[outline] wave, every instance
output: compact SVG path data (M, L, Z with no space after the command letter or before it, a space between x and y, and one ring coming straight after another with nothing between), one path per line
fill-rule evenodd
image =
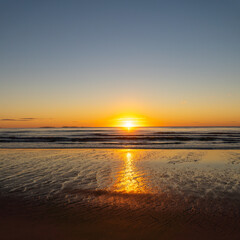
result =
M165 145L173 146L178 145L182 145L191 148L196 148L200 147L209 148L213 147L222 148L240 148L240 128L224 128L220 129L204 128L200 129L192 128L186 129L178 128L180 129L172 128L173 129L154 128L150 129L146 128L137 129L129 132L116 128L117 129L112 128L106 129L94 128L92 129L43 129L27 129L29 130L19 129L10 130L8 129L1 129L0 134L0 148L4 148L9 146L14 147L14 146L19 147L18 144L23 143L27 143L29 148L35 144L41 144L37 147L47 147L43 144L48 144L48 147L56 147L56 144L64 145L72 147L77 145L80 147L120 147L120 148L125 146L134 147L140 146L147 147L152 147L156 148L158 146L160 148Z

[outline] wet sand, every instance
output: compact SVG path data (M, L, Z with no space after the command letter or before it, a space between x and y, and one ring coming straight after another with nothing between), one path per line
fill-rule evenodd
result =
M189 204L188 209L184 208L164 209L144 208L144 201L151 201L151 197L145 196L145 200L136 196L115 196L120 202L125 201L139 201L138 204L142 204L142 208L136 208L109 206L105 208L101 208L83 205L80 204L72 208L66 207L55 207L53 203L49 202L42 206L36 206L36 199L31 203L21 202L17 199L5 199L1 198L1 212L0 216L1 232L1 239L239 239L240 235L239 212L239 202L229 202L229 200L215 200L218 206L222 206L224 210L214 208L214 201L209 205L207 200L203 200L196 206L197 199L192 199L193 202ZM165 201L171 207L171 200Z
M240 190L239 186L240 178L240 150L230 151L196 151L144 150L78 150L74 151L42 150L1 150L0 205L0 231L1 239L240 239ZM57 169L59 175L55 176Z

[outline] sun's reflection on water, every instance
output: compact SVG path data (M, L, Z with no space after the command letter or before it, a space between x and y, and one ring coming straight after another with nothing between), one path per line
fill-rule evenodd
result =
M118 192L129 193L144 193L146 192L146 188L144 182L141 171L139 171L136 167L136 163L134 157L134 150L123 150L124 152L123 157L124 165L122 170L118 172L118 175L117 180L114 186L114 190Z

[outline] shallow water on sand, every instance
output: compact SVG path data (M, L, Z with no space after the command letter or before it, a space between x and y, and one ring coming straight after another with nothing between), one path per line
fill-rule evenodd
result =
M32 196L44 198L59 196L59 200L63 201L62 194L67 198L69 193L79 191L97 192L104 191L105 194L113 193L128 193L159 194L164 193L175 194L192 195L200 197L209 196L217 197L240 192L239 184L240 182L240 150L137 150L133 149L125 150L95 150L89 149L87 150L0 150L0 183L1 191L6 194L11 194L20 195L25 197Z
M169 150L101 149L33 150L1 150L0 152L0 195L2 199L14 199L24 202L23 206L30 203L30 208L35 209L36 205L38 214L50 217L57 218L67 215L67 211L71 211L70 216L80 216L85 222L94 223L105 221L113 223L116 219L125 223L124 227L144 226L145 232L163 231L169 231L172 225L180 229L193 228L195 233L209 231L213 231L212 235L226 239L230 236L240 237L240 150ZM55 208L66 209L46 212L45 207L49 204Z

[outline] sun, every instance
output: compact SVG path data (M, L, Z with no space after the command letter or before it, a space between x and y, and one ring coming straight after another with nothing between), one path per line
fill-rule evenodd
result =
M134 129L139 127L143 127L147 126L147 123L145 117L140 116L136 115L127 115L129 116L123 115L121 115L117 117L112 119L113 125L112 123L112 127L119 127L129 131L130 130L134 130Z
M123 127L128 129L129 130L134 127L136 127L136 126L133 121L129 120L125 120L127 121L123 121L123 126L122 124Z

